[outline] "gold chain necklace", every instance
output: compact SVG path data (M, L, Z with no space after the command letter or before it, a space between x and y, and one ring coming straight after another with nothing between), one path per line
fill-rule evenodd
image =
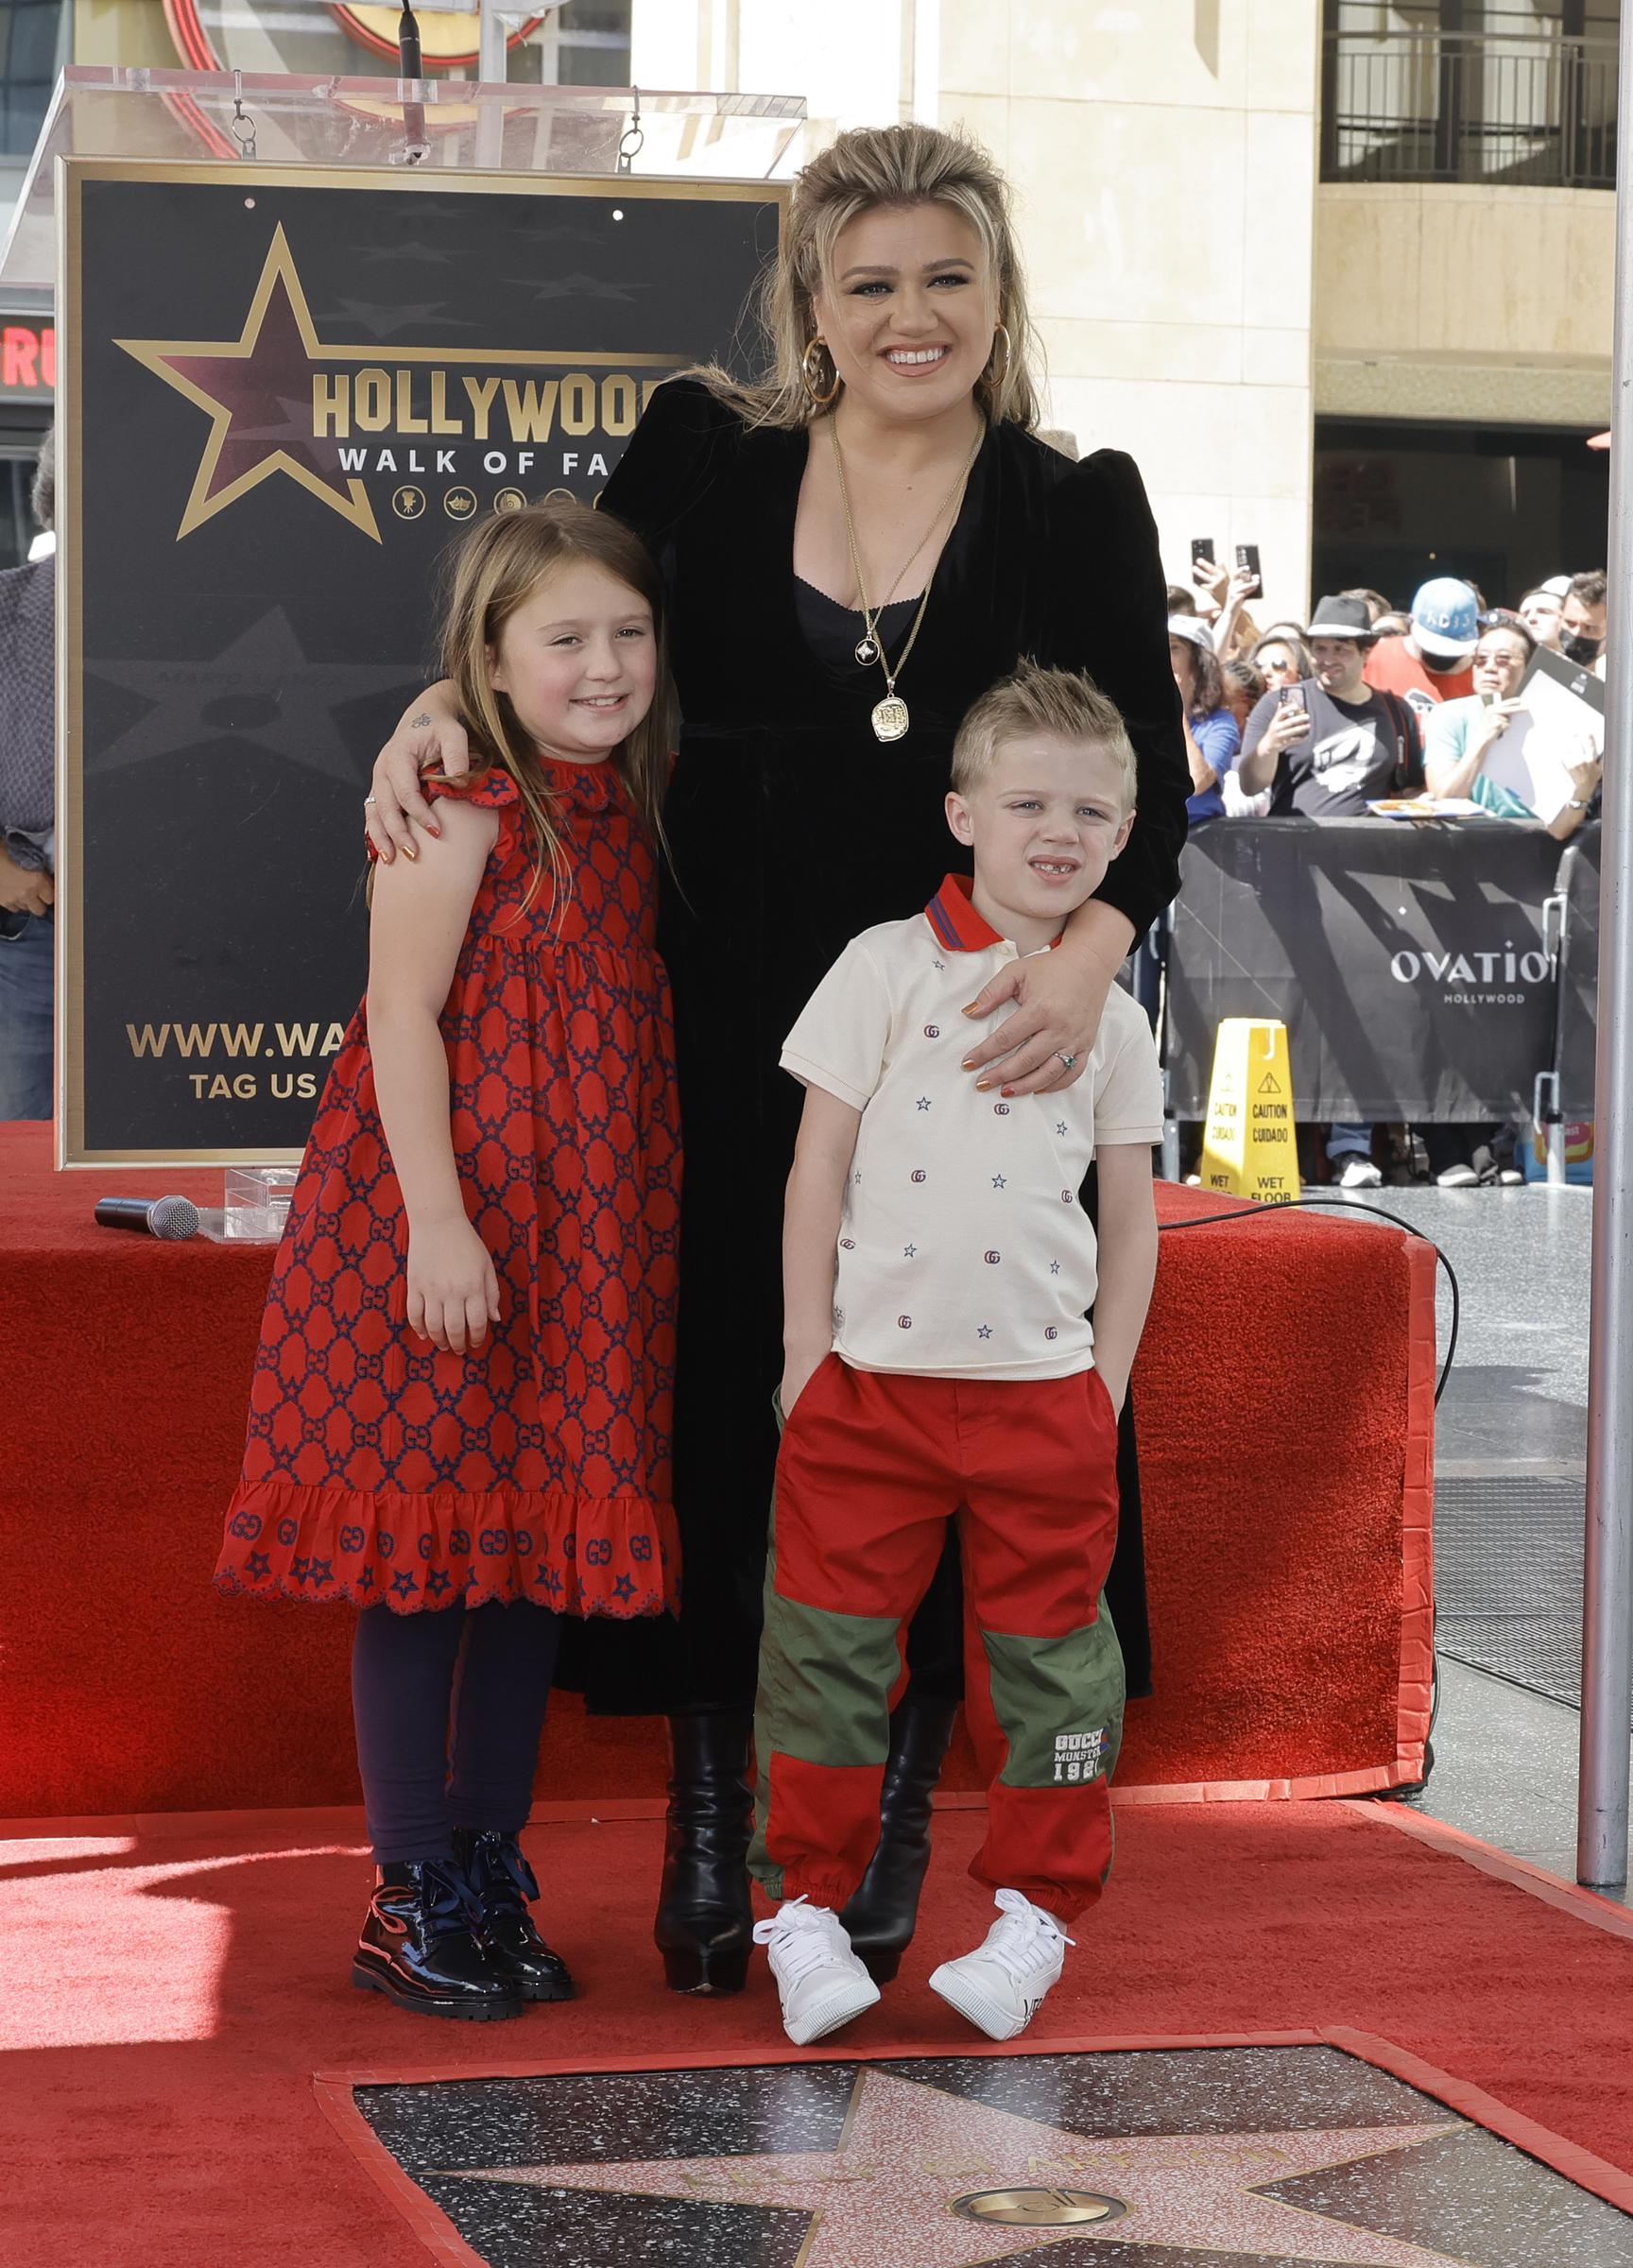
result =
M855 649L857 662L866 667L879 657L875 626L891 604L901 581L939 529L969 474L983 436L979 436L971 456L957 472L923 535L902 564L878 606L870 610L857 571L857 593L868 629ZM831 421L831 435L838 453L836 421ZM845 490L842 457L838 458L842 499ZM853 569L857 568L856 548L852 541L851 553Z
M904 645L892 667L885 654L880 626L883 605L876 610L869 606L851 513L843 458L834 419L829 421L851 558L867 631L856 649L856 658L864 666L877 659L885 679L886 695L871 711L871 721L877 739L887 744L904 736L911 723L907 705L895 693L896 682L916 644L924 618L936 572L931 572ZM968 477L986 435L984 426L923 540L909 559L916 558L937 529ZM895 579L900 582L905 565Z

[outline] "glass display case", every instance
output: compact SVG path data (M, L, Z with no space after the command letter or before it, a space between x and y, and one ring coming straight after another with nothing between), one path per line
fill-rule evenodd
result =
M56 159L72 156L178 162L309 164L328 170L411 165L428 172L661 177L740 180L786 179L800 163L805 107L802 97L516 84L491 85L447 78L300 77L280 74L69 66L59 82L26 178L0 265L0 288L50 290L56 281Z

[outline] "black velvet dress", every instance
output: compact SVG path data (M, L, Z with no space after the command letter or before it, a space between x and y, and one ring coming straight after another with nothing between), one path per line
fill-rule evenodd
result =
M920 909L960 856L942 815L954 735L970 704L1022 657L1088 671L1124 712L1139 760L1139 817L1101 892L1142 933L1176 892L1189 784L1155 528L1133 461L1108 450L1076 465L1014 424L993 427L981 446L900 691L912 714L905 739L881 745L868 718L884 689L880 669L819 655L801 627L792 557L807 434L748 427L696 380L679 379L657 392L601 502L648 540L663 569L683 729L665 816L672 857L660 932L675 998L684 1152L675 1486L685 1556L680 1623L576 1629L564 1681L585 1685L593 1710L620 1712L751 1705L775 1438L772 1396L782 1370L780 1218L803 1092L778 1066L782 1038L841 948L861 929ZM1109 1598L1136 1692L1149 1687L1143 1569L1130 1428L1125 1446L1124 1532ZM913 1656L928 1683L956 1676L956 1648L918 1632Z

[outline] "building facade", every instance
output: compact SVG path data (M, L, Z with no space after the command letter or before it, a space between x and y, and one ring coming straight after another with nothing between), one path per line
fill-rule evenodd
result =
M1267 615L1301 615L1313 590L1363 581L1404 599L1424 572L1463 570L1502 598L1547 574L1603 560L1607 459L1585 446L1609 411L1618 0L828 0L819 10L771 0L574 0L513 19L512 76L587 83L803 94L810 110L807 150L844 127L914 116L977 134L1012 179L1046 365L1050 421L1090 448L1125 447L1143 468L1172 577L1185 579L1194 541L1260 546ZM0 164L18 177L61 60L389 74L395 9L289 0L0 0ZM426 11L428 42L468 75L473 19Z

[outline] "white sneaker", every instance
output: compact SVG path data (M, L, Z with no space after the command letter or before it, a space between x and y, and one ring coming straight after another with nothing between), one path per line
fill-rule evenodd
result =
M929 1987L990 2037L1002 2041L1016 2036L1026 2028L1051 1987L1061 1978L1065 1948L1072 1943L1052 1916L1015 1890L1000 1889L994 1899L1001 1915L980 1948L934 1970Z
M775 1916L753 1926L754 1942L767 1947L769 1964L778 1984L785 2032L794 2044L806 2045L842 2027L880 2000L879 1988L851 1947L850 1939L835 1912L799 1899L783 1903Z
M1375 1188L1381 1186L1383 1177L1380 1169L1369 1160L1355 1154L1348 1158L1338 1177L1338 1186L1343 1189Z

